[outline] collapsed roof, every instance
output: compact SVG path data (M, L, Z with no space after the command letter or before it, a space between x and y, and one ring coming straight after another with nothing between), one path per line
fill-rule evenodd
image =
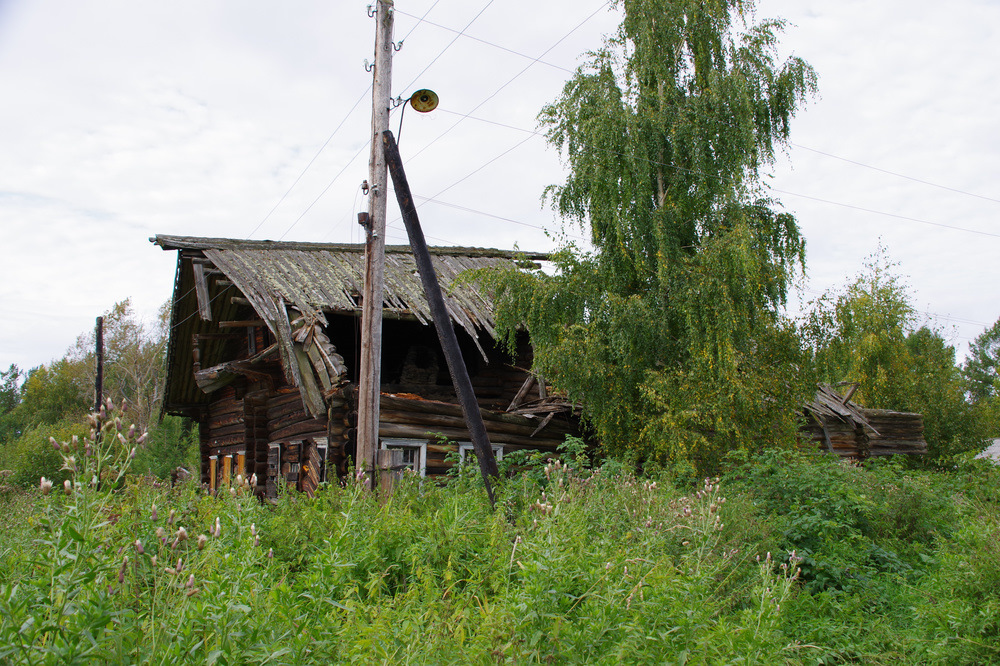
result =
M305 406L315 415L324 412L323 394L336 386L344 364L324 333L329 313L360 316L364 269L364 245L351 244L285 242L158 235L149 240L164 249L179 251L171 313L164 412L190 414L207 403L208 391L238 373L251 373L254 359L228 364L224 354L227 339L237 337L223 332L248 305L273 334L276 344L258 354L259 358L279 353L287 379L300 388ZM468 333L478 346L481 333L495 337L493 306L475 282L455 280L466 271L506 265L517 259L542 260L546 255L479 248L430 247L434 268L445 291L447 310L453 323ZM409 246L386 246L385 281L383 311L387 318L411 318L429 326L431 315Z

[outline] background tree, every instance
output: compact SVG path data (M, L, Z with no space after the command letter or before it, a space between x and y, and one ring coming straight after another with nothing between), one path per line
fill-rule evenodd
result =
M963 369L963 373L967 381L970 394L973 399L977 401L989 399L997 396L1000 389L1000 376L997 371L1000 367L1000 318L995 323L976 338L970 345L967 359Z
M556 274L508 271L492 278L497 294L501 329L511 336L522 323L533 337L536 369L585 404L586 414L607 450L710 465L723 449L755 446L791 435L795 428L791 415L801 389L794 380L801 357L779 316L790 283L804 260L804 244L794 219L768 198L759 178L789 134L789 121L805 96L815 90L815 72L796 57L778 64L775 49L782 21L747 24L752 2L688 0L619 0L625 18L619 28L566 85L560 98L539 115L550 143L560 149L571 172L564 184L547 190L557 212L591 232L592 252L567 245L555 257Z
M165 375L165 350L169 312L164 305L154 323L144 322L134 311L130 298L115 304L104 316L104 395L118 404L124 399L126 403L125 417L141 428L148 428L157 419ZM96 363L94 331L90 331L79 336L67 355L75 369L77 381L83 391L93 401Z
M995 323L976 338L970 346L968 356L963 368L963 374L970 398L976 406L983 420L987 435L991 437L1000 436L1000 318Z
M60 479L60 460L47 441L51 433L85 434L82 417L93 407L96 362L94 346L94 332L81 334L63 358L32 369L19 387L17 382L22 373L14 366L0 376L0 442L0 467L15 470L15 482L27 485L37 485L39 475ZM148 443L132 467L135 471L163 476L179 464L191 464L191 451L196 449L196 440L186 419L168 417L162 423L158 421L165 371L165 347L167 336L167 311L165 305L154 325L144 322L133 310L129 299L117 303L104 316L105 369L104 376L104 394L118 405L124 400L126 406L122 418L128 423L135 423L140 431L150 430Z
M17 434L18 428L12 413L16 406L20 403L21 389L21 379L23 374L15 364L11 364L7 371L0 372L0 446Z
M953 346L949 345L939 332L925 326L917 327L917 319L908 288L895 272L895 266L888 259L883 247L866 262L864 271L840 294L827 294L817 300L803 327L804 339L811 348L816 379L830 383L845 381L857 382L859 386L852 399L866 407L922 413L930 461L965 451L981 449L985 443L985 422L982 411L966 400L965 386Z
M868 407L898 409L911 402L909 372L910 358L905 339L915 326L916 317L907 286L895 272L895 266L888 258L885 248L880 247L865 263L862 273L840 293L827 293L815 301L804 326L805 339L813 352L813 361L819 380L834 383L845 381L856 382L860 385L852 400Z

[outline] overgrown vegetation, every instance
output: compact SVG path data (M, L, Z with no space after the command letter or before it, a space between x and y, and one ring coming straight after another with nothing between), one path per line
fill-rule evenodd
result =
M61 439L85 435L87 428L80 415L93 406L95 399L95 372L94 333L80 335L64 357L24 372L14 364L0 374L0 469L13 472L8 482L22 487L35 486L42 475L61 482L65 476L58 454L49 447L48 439L51 435ZM197 469L197 445L188 420L170 416L159 421L159 411L165 375L166 309L161 312L159 320L152 326L142 321L133 310L128 299L117 304L104 315L105 364L104 369L104 395L122 408L121 419L143 431L150 430L149 442L133 465L135 471L165 479L178 465Z
M769 452L736 466L725 477L678 488L667 475L640 479L611 461L596 470L573 444L555 461L526 455L506 463L521 470L498 487L498 510L492 511L470 468L443 485L409 476L386 503L355 486L323 486L313 499L285 491L274 506L258 503L239 482L212 498L188 483L175 488L126 475L137 439L110 412L91 436L55 444L69 476L64 487L56 483L4 496L0 537L0 661L7 663L685 663L986 663L999 653L1000 513L995 502L1000 476L994 468L964 462L953 472L911 471L893 463L862 467L813 453Z

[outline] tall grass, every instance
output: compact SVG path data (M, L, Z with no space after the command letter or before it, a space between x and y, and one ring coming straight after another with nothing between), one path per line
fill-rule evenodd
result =
M190 484L169 488L125 476L133 442L106 416L90 450L105 450L104 470L93 484L95 461L78 464L69 488L8 497L29 515L0 534L0 662L9 663L622 663L987 663L997 658L1000 516L989 494L1000 485L993 470L930 475L886 466L864 469L805 455L769 454L721 479L704 480L696 488L677 488L666 478L638 478L609 466L592 471L572 451L557 461L518 461L522 471L499 485L497 510L492 510L474 479L460 475L443 486L411 476L385 503L356 487L325 486L312 498L284 491L275 505L261 505L240 484L212 498ZM71 441L60 454L73 455Z

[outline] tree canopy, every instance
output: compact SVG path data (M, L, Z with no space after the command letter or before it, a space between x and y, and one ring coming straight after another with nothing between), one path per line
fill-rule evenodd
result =
M760 177L788 138L791 117L815 87L816 73L798 57L778 62L776 47L782 21L749 22L752 2L688 0L619 0L625 16L617 32L579 68L556 101L542 110L540 120L552 145L560 150L570 171L566 182L549 188L547 195L562 218L589 230L592 251L566 245L555 257L556 273L509 271L495 278L501 329L509 335L524 324L534 342L536 368L570 395L582 399L591 423L610 453L636 449L642 456L704 463L728 447L753 445L791 433L796 387L782 367L800 363L797 343L779 317L790 283L804 262L804 243L794 219L770 199Z

